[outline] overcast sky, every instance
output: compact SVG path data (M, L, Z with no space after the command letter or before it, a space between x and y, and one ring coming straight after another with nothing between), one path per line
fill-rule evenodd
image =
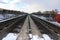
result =
M0 8L3 8L13 10L17 10L26 12L30 13L33 12L42 11L49 10L56 9L60 10L60 0L0 0Z

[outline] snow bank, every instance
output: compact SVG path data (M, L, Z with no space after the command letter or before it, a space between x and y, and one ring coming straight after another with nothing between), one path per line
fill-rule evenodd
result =
M43 38L37 36L39 35L34 35L30 34L29 35L31 39L32 40L54 40L52 39L46 34L42 34L42 36Z
M43 36L44 40L53 40L46 34L41 35Z
M1 40L16 40L17 36L17 35L13 33L9 33L6 37Z

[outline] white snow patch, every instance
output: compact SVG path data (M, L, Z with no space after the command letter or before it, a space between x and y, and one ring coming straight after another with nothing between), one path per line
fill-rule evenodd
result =
M9 33L6 37L1 40L16 40L17 36L17 35L13 33Z
M32 34L29 34L29 37L32 38L33 37Z
M0 14L0 20L2 20L6 18L4 16Z
M60 23L56 22L50 22L58 26L60 26Z
M30 40L45 40L43 38L39 38L38 35L33 35L33 38Z
M43 36L44 40L53 40L46 34L41 35Z
M51 39L47 34L42 34L42 37L40 37L38 35L32 35L32 34L29 34L30 37L31 38L31 40L53 40L53 39ZM42 38L43 37L43 38Z

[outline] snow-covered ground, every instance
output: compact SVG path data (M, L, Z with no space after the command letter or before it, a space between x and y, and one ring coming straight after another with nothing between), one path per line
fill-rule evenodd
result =
M9 33L7 36L2 39L3 40L16 40L16 39L18 35L14 33Z
M52 39L46 34L42 34L42 38L40 38L36 35L29 34L29 35L31 39L32 40L54 40ZM16 40L16 39L18 35L18 34L13 33L9 33L6 37L1 40Z
M56 22L49 22L56 25L60 27L60 23Z
M42 19L51 23L60 27L60 23L59 23L55 21L51 21L47 20L47 18L43 16L39 16L33 15L34 16Z
M15 16L17 15L11 14L6 14L5 16L1 14L0 15L0 22L2 22L13 19L14 18L16 18L24 15L26 14Z
M0 14L0 20L2 20L6 18L4 16Z
M0 21L3 20L10 18L16 15L12 14L3 14L5 15L0 14Z
M29 34L30 38L33 38L30 40L54 40L52 39L46 34L42 34L42 38L41 38L36 35Z

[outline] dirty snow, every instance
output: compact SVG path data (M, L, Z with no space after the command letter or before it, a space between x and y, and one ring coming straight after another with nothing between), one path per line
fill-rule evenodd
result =
M52 39L46 34L42 34L42 38L40 38L36 35L29 34L30 38L33 38L30 40L54 40ZM18 35L14 33L9 33L6 37L1 40L16 40L16 39Z

